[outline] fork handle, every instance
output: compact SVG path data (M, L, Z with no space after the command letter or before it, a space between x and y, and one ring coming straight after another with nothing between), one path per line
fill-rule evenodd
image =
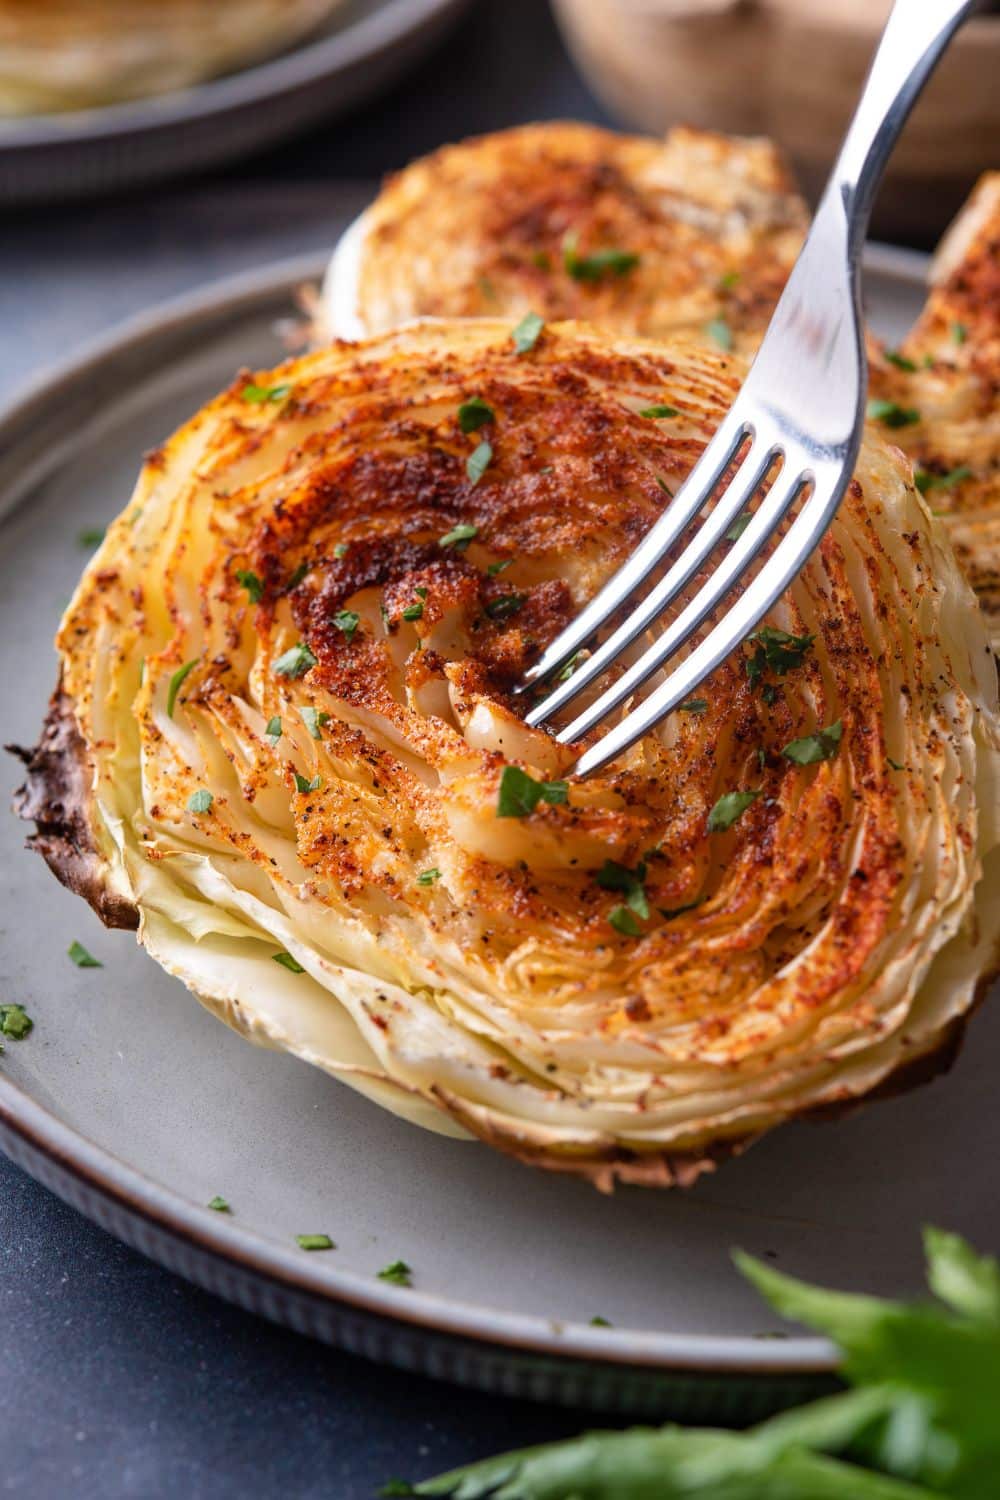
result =
M817 218L831 196L839 201L847 215L849 256L853 265L859 261L875 193L891 152L921 90L960 23L976 8L977 0L895 0L848 131L817 212Z

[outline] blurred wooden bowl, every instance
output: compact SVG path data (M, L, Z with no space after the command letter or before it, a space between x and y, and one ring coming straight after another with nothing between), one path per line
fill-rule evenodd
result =
M806 192L814 197L826 178L891 5L886 0L702 0L552 0L568 46L596 94L625 124L657 134L676 122L725 132L770 135L790 153ZM955 213L980 172L1000 165L1000 14L975 15L958 34L919 103L894 154L875 208L874 234L930 244Z

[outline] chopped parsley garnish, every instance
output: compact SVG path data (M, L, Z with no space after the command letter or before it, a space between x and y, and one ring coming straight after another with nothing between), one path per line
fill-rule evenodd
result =
M430 886L437 880L441 878L441 871L436 867L432 867L420 873L417 877L416 883L421 886Z
M485 425L495 422L495 411L481 396L474 396L460 404L458 408L458 417L460 429L464 433L470 433L476 431Z
M749 525L753 518L753 512L746 510L737 516L725 533L725 540L732 542L738 541Z
M540 315L529 311L514 328L511 335L518 355L525 354L533 349L544 327L544 320ZM550 266L546 255L544 270Z
M784 757L799 765L808 765L831 759L837 754L842 738L842 721L838 720L833 724L810 735L791 741L781 752Z
M608 921L613 928L623 935L628 936L637 936L642 934L642 928L637 918L627 905L618 905L609 912Z
M806 653L810 648L814 639L812 634L797 636L769 626L764 626L747 638L758 643L752 656L746 660L746 670L751 686L755 686L767 668L781 676L803 665ZM769 702L773 702L773 694L764 699Z
M705 333L722 349L728 351L732 349L733 343L733 334L729 324L724 318L719 317L710 321L705 327Z
M867 415L870 420L880 422L893 430L918 423L922 418L917 408L905 408L893 401L876 399L868 402Z
M102 968L103 964L91 955L87 949L80 943L74 940L67 951L70 959L77 966L83 968Z
M609 1328L613 1326L610 1321L600 1315L595 1315L590 1320L590 1326L595 1327Z
M885 359L899 369L906 372L911 373L916 371L917 366L913 361L893 350L894 351L885 351Z
M299 793L304 794L319 790L322 784L322 779L318 774L310 780L303 776L297 772L293 772L296 788Z
M493 459L493 450L491 444L485 440L480 442L470 455L466 463L466 472L473 485L477 484Z
M81 547L90 548L97 548L103 541L106 534L106 528L102 527L84 528L78 535L78 543Z
M421 619L424 612L424 605L423 601L418 601L404 608L402 612L402 619L409 621L413 621Z
M232 1211L229 1203L223 1196L217 1195L211 1199L207 1205L209 1209L222 1213L231 1213Z
M501 817L523 817L531 814L541 801L551 805L565 804L568 800L568 784L564 781L537 781L519 767L506 765L501 775L496 816Z
M640 410L638 414L643 418L656 419L660 419L674 417L679 415L678 409L668 405L653 405Z
M709 812L707 823L707 832L712 833L726 831L733 825L761 794L761 789L746 791L735 791L723 794L717 801Z
M487 603L485 607L486 614L494 621L502 621L508 619L520 609L525 602L526 596L518 593L511 594L502 596Z
M702 905L705 898L701 896L674 909L658 908L659 915L665 920L671 920L681 915L691 911Z
M611 248L601 250L582 256L577 251L578 236L571 231L563 240L563 265L567 273L576 280L584 282L598 282L607 275L624 276L640 264L640 257L637 253Z
M954 342L960 346L966 342L968 335L968 330L966 325L961 322L954 322L951 328L951 335Z
M973 470L965 465L961 465L943 474L937 474L923 469L915 471L914 482L921 494L925 494L931 489L936 487L949 488L962 482L973 476Z
M360 623L361 616L356 612L351 610L341 610L333 618L332 623L344 635L346 643L351 644Z
M209 812L213 802L213 794L206 789L200 789L192 793L187 805L189 811L195 814Z
M573 674L580 662L582 653L582 648L573 654L558 674L556 680L560 682L568 680Z
M673 492L662 478L658 475L654 476L656 482L659 487L668 497L673 498Z
M322 736L321 729L329 720L330 716L328 712L318 710L312 706L305 706L299 709L301 717L311 737L315 740L320 740Z
M701 714L707 711L708 705L707 699L695 698L683 702L678 705L678 711L696 714Z
M282 401L290 392L292 387L288 382L267 387L253 383L249 383L242 389L242 399L249 404L262 404Z
M904 764L896 761L890 756L886 755L886 761L892 769L898 772L904 770L905 768Z
M316 658L306 643L301 641L294 646L290 648L275 661L273 667L275 674L292 679L303 676L306 672L316 665Z
M306 971L303 967L291 954L286 951L282 951L272 955L273 961L284 967L290 972L294 974L301 974Z
M719 290L726 291L733 289L739 282L741 278L741 273L737 270L730 270L721 277L718 284Z
M282 735L282 722L280 716L275 715L268 722L265 731L266 737L275 745Z
M487 572L489 576L494 577L504 571L512 565L514 559L506 559L506 560L495 562L488 565Z
M446 548L454 548L458 550L465 550L469 543L478 533L478 526L470 523L458 523L447 533L439 538L439 546Z
M634 871L612 860L607 860L595 876L596 883L603 889L621 893L625 896L624 908L643 920L649 919L650 910L644 886L646 863L641 861ZM613 925L624 931L614 919L616 913L624 909L617 906L609 917Z
M33 1023L22 1005L16 1003L0 1004L0 1034L19 1041L25 1039L33 1028Z
M189 674L198 663L199 658L195 658L183 665L174 672L169 681L167 699L167 716L172 719L179 690Z
M250 603L258 605L263 595L263 584L261 579L254 571L241 569L236 571L236 577L241 587L246 589Z
M296 1242L300 1248L306 1251L326 1251L336 1249L335 1243L328 1235L320 1233L302 1234L296 1235Z
M347 543L340 542L334 548L334 557L339 560L345 557L349 549Z
M300 584L307 574L309 566L304 559L296 568L290 577L285 587L287 592L291 592Z
M377 1273L378 1278L400 1286L408 1287L412 1286L411 1269L405 1261L396 1260L384 1267Z

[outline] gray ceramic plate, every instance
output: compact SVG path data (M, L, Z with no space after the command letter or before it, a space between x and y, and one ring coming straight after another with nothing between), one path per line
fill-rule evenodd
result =
M0 121L0 204L85 197L214 166L271 144L319 120L347 112L389 84L436 42L468 0L348 0L329 27L314 39L265 63L184 91L100 109Z
M475 1144L444 1140L407 1126L315 1070L283 1055L256 1050L218 1024L138 950L131 935L105 933L81 902L58 887L39 859L22 851L23 826L3 818L0 855L2 998L26 1003L37 1026L0 1059L0 1143L42 1181L130 1243L212 1290L311 1334L408 1366L502 1390L616 1409L738 1420L790 1399L833 1372L833 1353L823 1341L795 1334L773 1340L774 1320L730 1267L729 1248L738 1244L810 1279L895 1295L920 1286L919 1225L928 1220L955 1228L986 1248L1000 1244L995 1101L1000 1008L986 1006L952 1075L901 1100L875 1105L838 1124L788 1127L686 1194L624 1190L608 1201L583 1184L532 1172ZM110 518L127 499L141 456L244 364L266 364L282 354L273 324L290 311L292 287L320 269L313 261L279 267L170 306L131 326L39 385L0 421L0 664L4 739L32 742L56 671L50 636L84 560L77 533ZM897 334L918 305L921 261L882 250L869 262L870 303L879 328ZM377 1281L377 1269L400 1256L415 1269L412 1291ZM294 1234L328 1231L339 1249L319 1256L297 1251ZM77 937L106 965L81 971L65 955ZM234 1205L231 1218L203 1207L218 1192ZM595 1313L612 1320L611 1330L587 1326Z

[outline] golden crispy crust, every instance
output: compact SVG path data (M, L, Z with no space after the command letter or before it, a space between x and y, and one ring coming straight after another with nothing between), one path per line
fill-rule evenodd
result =
M87 749L78 729L71 701L59 686L52 696L40 741L32 751L12 745L5 747L27 765L27 779L14 795L14 808L20 817L36 824L36 833L28 839L28 846L40 854L63 885L84 898L108 928L137 929L140 915L135 905L115 892L108 880L108 865L98 846L92 824L92 768Z
M763 330L805 233L806 212L780 151L771 143L675 128L663 142L567 122L518 127L443 148L389 179L367 218L357 307L365 330L373 334L418 316L518 316L529 308L551 319L587 319L623 333L659 336L681 329L699 330L723 318L737 342L750 341ZM579 261L612 249L636 258L635 265L582 274ZM578 261L567 258L567 235Z

